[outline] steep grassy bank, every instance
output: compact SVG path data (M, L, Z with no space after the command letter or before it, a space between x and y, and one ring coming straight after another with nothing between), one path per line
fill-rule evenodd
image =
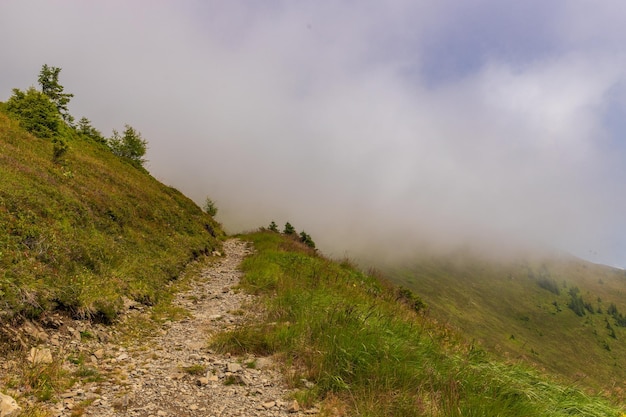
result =
M65 132L64 141L69 147L61 160L54 157L55 147L51 140L37 138L23 131L17 123L0 113L0 319L5 320L16 315L36 317L48 310L63 309L75 316L112 320L122 304L123 296L148 304L157 301L165 284L177 276L187 262L197 256L219 247L220 227L214 220L178 191L160 183L143 170L117 157L102 144L87 140L69 131Z
M488 261L468 253L459 253L454 256L416 260L409 266L387 268L386 273L397 283L407 287L420 294L430 306L430 314L457 327L468 337L475 338L486 349L503 358L522 358L580 385L610 391L622 401L626 400L624 378L626 367L626 321L623 316L626 311L626 276L624 271L583 261L572 257L552 257L502 262Z
M277 233L259 232L244 237L254 243L257 253L244 261L245 278L241 287L263 296L268 311L263 321L239 328L213 340L213 344L223 350L240 353L277 354L284 359L293 385L301 388L297 397L300 402L308 403L323 400L326 415L395 416L619 416L619 410L598 397L588 396L580 391L557 383L522 365L495 361L488 354L463 340L449 328L420 314L419 300L406 291L400 291L371 276L360 273L348 263L336 263L319 256L301 243ZM303 379L315 383L308 388Z

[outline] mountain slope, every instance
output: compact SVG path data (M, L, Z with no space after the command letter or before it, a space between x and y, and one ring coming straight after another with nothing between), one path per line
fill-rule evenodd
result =
M210 252L219 246L219 237L223 234L215 221L180 192L157 181L145 171L115 156L104 145L84 139L68 130L63 137L69 148L61 160L54 157L55 147L52 141L34 137L20 128L19 124L0 112L0 314L3 320L17 315L37 317L50 309L63 309L78 317L91 317L108 321L114 318L126 296L149 305L157 301L165 284L179 273L186 262L202 253Z
M432 315L457 327L468 337L476 339L487 349L505 358L524 358L539 366L585 386L613 390L619 395L624 387L623 377L626 367L626 323L621 312L626 312L626 274L621 270L593 264L572 257L552 256L541 259L505 262L488 261L467 253L458 253L453 256L423 259L418 258L409 265L384 267L392 281L411 289L425 299Z
M618 410L606 401L557 382L545 375L519 363L497 360L444 324L422 314L418 300L407 291L402 291L377 277L361 273L348 262L333 262L321 256L293 238L267 230L242 237L254 243L256 253L243 261L242 288L262 296L266 310L261 320L248 323L214 339L213 344L217 349L235 354L253 353L260 355L272 354L284 360L288 381L300 391L294 395L299 403L307 405L322 400L323 415L398 416L551 416L619 416Z

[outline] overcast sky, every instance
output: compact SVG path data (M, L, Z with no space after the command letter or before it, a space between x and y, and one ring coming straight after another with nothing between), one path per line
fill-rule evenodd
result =
M209 195L219 206L218 218L229 232L254 229L275 220L281 227L287 221L309 233L324 252L336 256L360 256L366 248L380 254L413 251L419 242L448 247L479 241L524 241L565 250L595 261L626 267L626 141L626 3L621 0L546 0L506 1L496 0L196 1L98 1L0 0L0 100L7 100L13 88L34 86L42 63L63 68L59 80L74 97L69 107L76 119L86 115L105 136L129 123L149 141L149 170L158 179L181 190L200 204Z

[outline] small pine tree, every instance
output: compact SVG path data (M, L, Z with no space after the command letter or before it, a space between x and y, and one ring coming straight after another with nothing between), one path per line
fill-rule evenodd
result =
M73 118L69 113L67 106L74 94L65 93L63 92L64 88L59 82L58 78L61 71L61 68L49 66L44 63L39 75L38 81L42 89L42 93L49 97L56 107L63 120L72 126Z
M606 323L606 327L609 332L609 336L614 339L617 339L615 331L608 320L609 319L605 319Z
M113 130L113 135L107 142L108 146L115 155L127 159L135 166L142 167L146 161L143 157L147 150L147 142L142 138L141 133L129 125L126 125L122 136L115 130Z
M292 235L296 234L296 231L294 227L288 222L285 225L283 232L286 235Z
M218 209L216 205L211 198L207 197L203 206L203 210L208 214L213 217L217 215Z
M276 223L273 221L272 220L269 226L269 230L273 232L278 232L278 228Z
M309 236L306 232L302 231L300 234L300 240L309 247L313 249L315 249L315 244L310 235Z
M86 117L82 117L78 122L78 124L76 127L76 131L84 137L85 137L99 143L106 143L106 139L102 136L101 132L96 129L92 126L90 121Z
M575 314L582 317L586 314L585 312L586 308L585 307L585 303L582 297L579 293L580 291L578 287L574 287L569 290L570 300L568 306Z

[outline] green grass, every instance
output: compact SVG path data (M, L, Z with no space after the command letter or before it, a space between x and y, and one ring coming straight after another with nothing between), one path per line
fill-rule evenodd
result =
M156 304L164 293L165 284L176 278L189 261L218 247L222 233L218 224L189 199L173 188L163 185L142 169L138 169L116 157L103 145L72 136L71 129L66 129L66 140L70 147L61 164L53 161L53 145L51 141L36 138L21 130L18 124L0 113L0 315L5 320L18 316L37 317L46 311L57 309L68 311L72 316L112 321L122 306L122 295L149 305Z
M494 360L490 355L473 344L464 342L460 335L448 327L421 314L397 299L404 293L385 282L356 270L348 262L338 263L319 256L299 242L272 232L261 232L244 236L255 244L257 252L243 262L243 288L264 297L267 309L266 320L243 326L213 339L214 347L233 353L275 354L282 358L291 384L302 391L295 396L306 405L325 400L328 411L338 398L350 409L348 415L375 416L619 416L619 411L605 400L560 384L522 364ZM315 383L312 389L302 386L302 378Z
M422 297L429 306L431 316L450 323L487 350L504 358L524 359L538 367L562 376L567 380L595 391L601 390L616 396L617 400L624 401L624 373L626 369L626 327L620 327L607 311L612 302L620 312L626 313L626 276L624 271L593 264L569 257L554 257L542 259L496 262L465 254L458 254L454 258L446 257L423 259L418 258L409 266L386 268L387 275L395 282L411 289ZM571 300L569 292L574 286L579 288L579 294L592 311L585 310L581 317L568 307Z

